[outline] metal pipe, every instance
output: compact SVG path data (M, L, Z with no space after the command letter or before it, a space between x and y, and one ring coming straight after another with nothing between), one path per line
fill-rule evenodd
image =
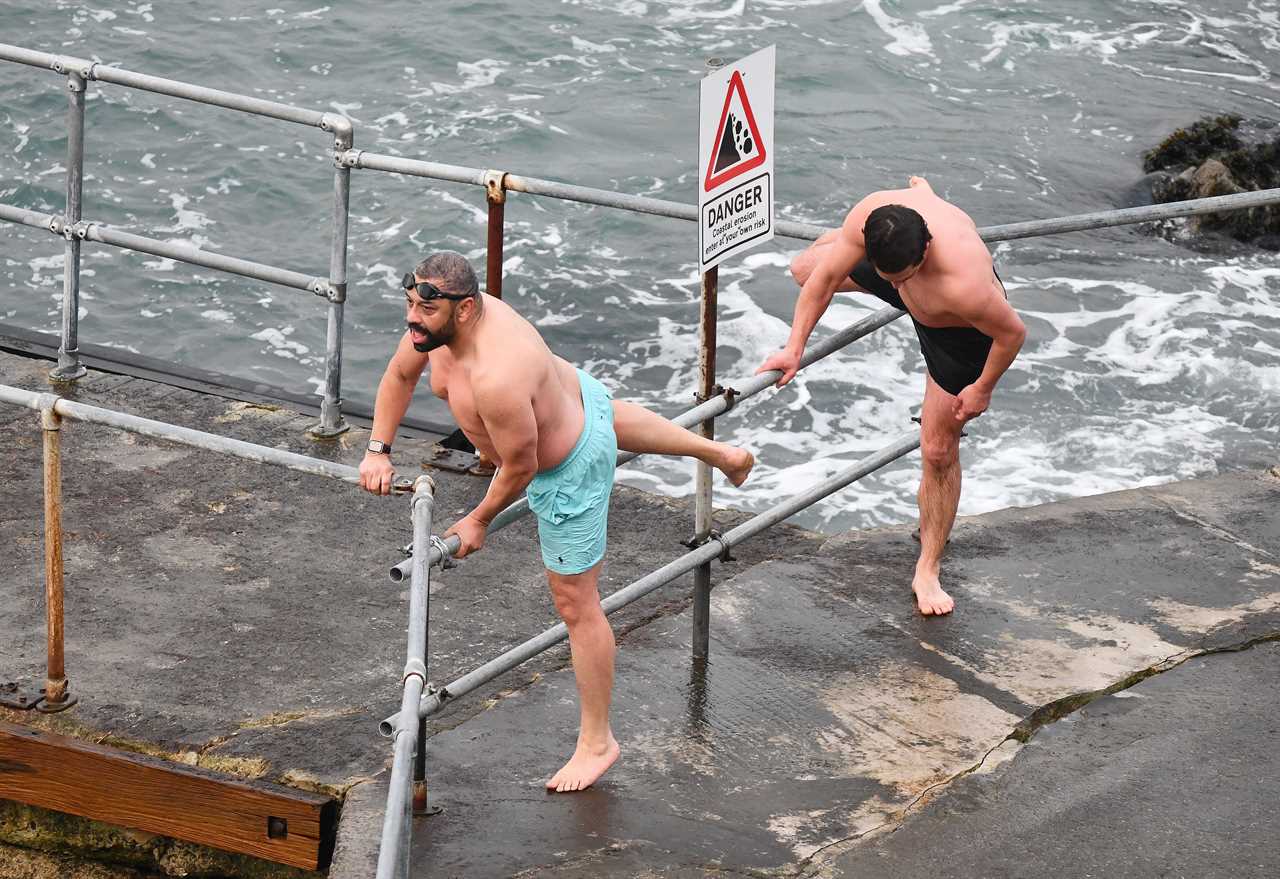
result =
M275 284L327 296L331 294L329 283L326 279L203 250L191 244L161 241L125 232L94 222L81 221L70 228L70 233L76 237L218 270ZM0 220L43 229L61 235L66 227L61 217L0 203Z
M689 221L697 221L697 206L683 203L507 173L504 186L507 190ZM481 186L485 186L485 170L387 155L352 149L342 160L352 167ZM782 221L775 224L777 234L811 241L828 230L818 225Z
M335 132L335 173L329 289L334 292L329 298L329 309L326 342L325 388L321 406L321 422L310 430L314 437L332 438L345 432L350 428L341 417L341 384L342 342L345 302L347 295L347 264L350 188L350 168L336 159L352 146L353 132L350 122L343 118L341 127Z
M124 86L253 114L316 127L323 127L325 113L252 97L134 72L70 56L60 56L0 43L0 59L63 72L76 71L85 78Z
M47 677L44 690L44 704L59 706L67 701L67 684L64 661L64 589L60 438L61 420L53 408L43 408L40 413L43 438L43 469L45 548L45 579L47 634Z
M331 291L326 279L247 260L206 251L192 244L165 242L121 231L96 223L90 223L85 226L85 238L102 243L173 259L271 283L324 295Z
M416 741L415 736L402 730L394 734L393 760L376 870L376 879L390 879L404 875L402 860L408 858L409 841L404 833L406 814L410 811L406 796L410 779L414 748ZM401 712L412 712L414 695L421 699L422 681L415 675L406 680L402 700Z
M729 549L782 521L790 516L918 448L920 440L917 431L902 436L887 446L822 482L755 516L721 536L676 559L605 598L601 604L608 615L692 570L702 563L714 560ZM418 715L425 718L438 711L447 700L460 697L567 638L567 628L561 622L422 699ZM390 735L402 715L396 714L383 720L378 727L383 735Z
M47 394L40 394L0 384L0 401L36 409L50 408L64 418L98 424L206 450L227 454L254 462L272 464L308 474L329 477L353 484L360 484L357 468L281 450L81 403Z
M1280 188L1255 192L1186 201L1146 207L1123 209L981 228L978 233L987 241L997 241L1143 222L1161 219L1243 209L1280 202ZM508 173L505 184L508 190L690 221L698 220L696 206ZM345 158L352 166L484 186L484 172L479 169L387 156L355 150ZM828 231L827 227L817 224L782 221L775 224L777 235L804 240L813 240Z
M755 396L775 384L782 374L778 369L769 372L747 377L729 392L697 405L672 419L679 426L690 428L708 418L717 416L726 412L741 400ZM887 305L806 349L799 365L803 368L830 355L906 314L906 312ZM527 498L521 498L495 517L488 530L490 535L528 514ZM407 559L390 568L389 575L392 582L400 582L409 575L411 560ZM618 455L617 466L621 466L640 456L636 453L625 452ZM455 535L444 541L450 556L458 549L459 541ZM429 565L438 564L442 557L438 548L432 546Z
M499 171L488 171L485 176L486 196L488 207L488 216L486 274L486 293L502 299L502 276L504 241L504 221L506 194L504 184L506 173Z
M716 374L718 267L713 266L701 276L700 323L700 353L699 357L700 379L699 402L705 402L715 396ZM694 659L704 659L708 657L710 612L711 564L708 560L695 569L692 609L692 653ZM696 467L695 484L695 524L693 541L695 545L705 542L713 526L713 498L712 471L708 464L698 460ZM708 418L698 424L698 432L708 440L714 440L714 418Z
M985 241L992 242L1078 231L1166 219L1246 209L1280 202L1280 188L1181 201L1149 206L1112 210L979 228L979 233Z
M50 378L59 381L74 381L88 372L78 360L78 314L79 308L81 239L74 235L65 235L64 254L62 327L57 364L50 374ZM68 138L64 229L72 228L81 220L82 202L84 150L85 78L71 71L67 76L68 100Z
M407 875L411 808L410 782L418 741L420 722L417 711L426 682L427 608L430 568L426 562L430 543L435 484L428 475L415 480L411 511L415 563L412 570L406 654L401 707L393 733L395 739L392 771L389 784L376 875L380 879Z

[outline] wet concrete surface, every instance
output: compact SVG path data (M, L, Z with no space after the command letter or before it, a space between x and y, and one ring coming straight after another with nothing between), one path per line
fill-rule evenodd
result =
M890 830L922 820L974 766L1000 773L1028 753L1093 694L1185 672L1203 650L1229 647L1280 632L1280 479L1269 473L1243 473L960 520L942 574L959 607L948 619L920 618L907 588L917 549L908 526L824 537L784 526L735 551L738 561L714 569L711 661L691 663L687 578L614 617L620 644L613 718L623 758L596 788L577 795L547 795L541 785L573 749L577 695L563 646L456 703L432 720L427 767L432 799L444 812L416 822L413 855L418 876L597 876L806 875L835 871ZM350 795L331 876L371 876L390 745L373 728L398 705L408 593L384 574L409 536L407 503L368 496L347 485L70 422L64 436L68 670L81 704L65 715L4 717L98 739L113 737L209 768ZM433 578L430 677L443 684L555 621L528 520L494 537L479 556ZM35 413L0 410L0 461L13 478L0 484L0 541L14 549L0 557L0 680L41 681L44 655L40 448ZM317 445L302 434L309 418L94 372L76 393L88 402L355 464L368 434ZM615 496L604 591L612 591L680 553L692 516L686 505L621 488ZM444 524L478 500L486 484L475 477L441 474L438 511ZM4 383L44 390L43 364L0 355ZM1173 779L1186 758L1172 744L1148 759ZM429 444L398 440L398 458L414 473ZM1252 794L1220 794L1223 815L1252 808ZM894 875L854 863L848 875ZM1219 715L1246 689L1224 690ZM1152 713L1150 723L1167 727L1173 714ZM743 518L725 511L722 527Z
M0 711L4 719L150 751L210 768L341 794L351 785L377 774L389 759L390 743L376 734L377 723L399 705L409 584L392 584L386 574L412 536L405 498L376 498L346 484L69 420L62 429L66 591L66 666L79 705L62 715ZM430 676L443 684L556 622L536 546L534 522L528 518L489 538L484 551L433 580ZM45 673L41 452L38 413L5 404L0 413L0 542L0 640L0 681L40 687ZM368 431L353 430L334 442L314 442L304 432L315 420L269 405L241 403L119 375L91 372L69 394L84 402L353 465L362 457ZM615 494L603 591L613 591L682 553L693 524L691 505L620 487ZM482 689L438 718L439 729L459 722L495 695L565 666L568 650L559 648ZM437 471L439 531L480 500L488 482L481 478ZM616 625L624 631L687 606L688 578L617 614ZM0 382L47 392L46 363L0 352ZM429 440L400 438L395 455L402 474L415 475L429 454ZM789 548L762 542L739 553L743 567ZM786 544L818 546L819 535L786 527ZM721 528L743 520L743 513L718 513Z
M1275 684L1280 674L1280 643L1270 641L1244 651L1201 656L1126 690L1094 701L1072 716L1042 729L1011 761L994 771L968 775L900 828L834 857L824 874L833 877L893 876L902 879L960 877L1036 877L1052 875L1127 877L1272 877L1280 875L1280 815L1275 784L1280 774L1280 714Z
M546 795L540 784L572 749L575 718L573 677L561 671L431 740L428 762L434 800L445 812L417 823L414 875L692 876L718 872L749 875L819 875L860 838L886 832L977 765L996 766L1018 750L1018 741L1095 691L1124 686L1204 651L1280 633L1280 571L1269 538L1280 524L1280 479L1255 472L963 519L943 571L959 605L949 619L916 616L906 590L917 548L906 527L831 537L817 553L756 565L719 585L713 595L711 660L705 670L690 669L687 614L653 623L622 640L614 718L624 757L587 795ZM1246 820L1264 793L1261 778L1238 796L1226 791L1217 808ZM1149 756L1174 783L1185 755L1156 749ZM921 849L920 865L947 859L944 848ZM1176 707L1148 719L1156 731L1167 725ZM870 868L847 875L896 875ZM1249 697L1243 686L1222 699ZM950 875L999 875L977 869ZM1274 687L1264 702L1276 708Z

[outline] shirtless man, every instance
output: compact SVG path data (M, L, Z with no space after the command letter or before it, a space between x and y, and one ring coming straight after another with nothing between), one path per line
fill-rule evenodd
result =
M918 495L921 547L912 585L921 614L949 614L955 605L938 580L940 559L956 515L961 487L959 440L964 423L986 411L997 382L1017 356L1025 338L1025 326L1009 304L986 247L971 217L936 195L924 178L910 177L908 189L874 192L855 204L840 228L826 233L792 261L791 270L801 288L787 347L766 359L758 371L783 370L778 387L792 380L811 332L837 291L865 291L911 315L928 369L921 420L922 477Z
M552 353L535 328L500 299L479 295L475 273L463 255L444 251L427 257L404 280L407 328L378 387L370 447L359 468L361 486L372 493L389 494L394 477L390 447L422 373L430 361L431 391L446 401L458 425L477 448L500 467L480 504L446 531L461 540L456 559L482 549L489 524L497 514L525 493L538 523L540 545L555 606L568 629L572 660L580 699L580 730L574 755L545 785L558 792L583 790L593 784L619 757L619 747L608 724L616 644L596 591L605 549L608 508L618 450L694 457L722 471L735 486L744 483L755 461L749 451L701 437L638 405L614 400L599 382Z

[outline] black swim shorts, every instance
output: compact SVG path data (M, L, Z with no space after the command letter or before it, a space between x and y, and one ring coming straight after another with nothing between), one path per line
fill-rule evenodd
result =
M929 374L942 389L956 396L982 374L993 339L973 327L952 327L940 328L925 326L909 314L916 331ZM906 306L895 288L878 274L868 259L863 258L849 275L855 284L895 308L907 310Z

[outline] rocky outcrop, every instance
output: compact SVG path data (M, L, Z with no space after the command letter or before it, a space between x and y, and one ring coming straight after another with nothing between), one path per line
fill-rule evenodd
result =
M1280 187L1280 128L1270 121L1246 121L1234 114L1203 119L1174 133L1144 155L1144 170L1148 172L1141 185L1145 203L1162 203ZM1226 238L1280 251L1280 204L1187 219L1175 224L1155 224L1157 233L1184 240L1191 238L1207 244Z

